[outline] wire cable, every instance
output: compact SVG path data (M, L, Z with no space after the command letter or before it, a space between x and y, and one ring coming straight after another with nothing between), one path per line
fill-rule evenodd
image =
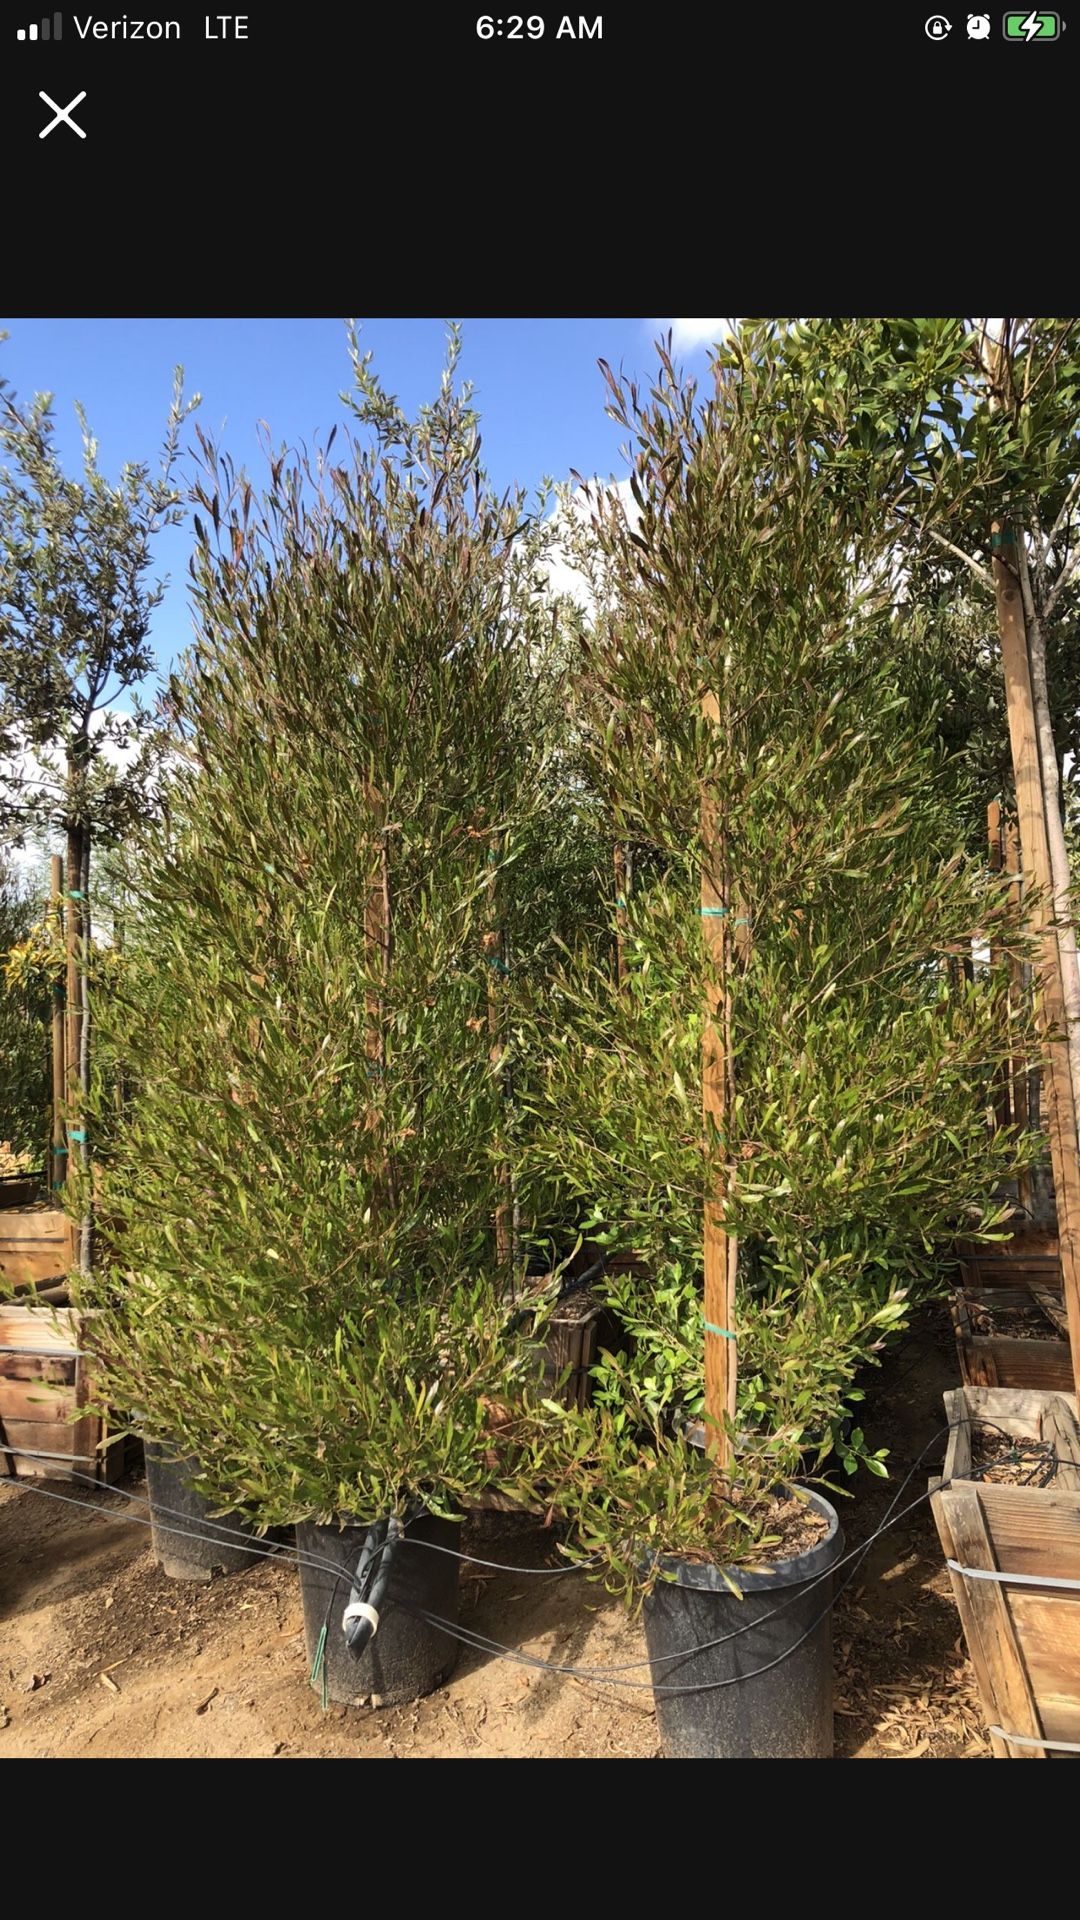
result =
M694 1647L659 1657L657 1661L647 1659L596 1669L574 1667L541 1659L505 1645L473 1630L448 1621L424 1608L414 1608L399 1600L394 1601L403 1610L444 1632L472 1649L537 1669L613 1687L639 1691L650 1691L676 1697L719 1690L727 1686L759 1677L792 1656L814 1632L832 1610L838 1592L842 1592L854 1577L872 1545L932 1496L929 1489L896 1514L896 1504L926 1455L953 1427L949 1425L937 1432L921 1451L894 1495L883 1520L866 1539L844 1555L822 1574L801 1585L798 1591L777 1607L713 1641L697 1643ZM675 1661L692 1659L772 1620L849 1563L853 1563L851 1572L838 1590L831 1593L827 1605L800 1637L772 1661L750 1673L685 1687L673 1687L651 1681L635 1681L613 1677L621 1674ZM252 1552L267 1557L277 1557L299 1566L307 1566L336 1575L330 1605L344 1572L339 1564L280 1547L262 1549L253 1545L248 1536L241 1534ZM60 1494L25 1480L19 1485L49 1498L106 1517L117 1512L117 1508L96 1508L87 1501ZM197 1539L206 1538L188 1529L164 1527L163 1531ZM150 1504L141 1498L117 1488L124 1498L139 1504ZM127 1515L132 1523L150 1526L151 1522L136 1515ZM560 1572L564 1569L510 1569L506 1571ZM994 1422L982 1421L984 1425L994 1426ZM1050 1455L1056 1467L1058 1457ZM472 1556L456 1555L461 1560ZM502 1563L480 1563L495 1566ZM237 1529L224 1529L237 1534ZM452 1553L453 1549L437 1549ZM17 1454L17 1449L6 1449Z

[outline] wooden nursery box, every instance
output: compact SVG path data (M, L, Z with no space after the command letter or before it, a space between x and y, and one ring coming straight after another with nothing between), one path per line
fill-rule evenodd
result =
M966 1385L1020 1389L1031 1388L1068 1393L1074 1384L1062 1293L1045 1288L999 1287L966 1287L954 1293L951 1312L962 1378Z
M73 1263L73 1223L62 1210L48 1203L28 1201L0 1208L0 1279L10 1288L37 1289L63 1280Z
M0 1469L17 1478L41 1477L66 1480L88 1475L103 1483L118 1480L124 1470L125 1448L122 1438L109 1441L104 1420L85 1410L92 1397L92 1356L87 1350L86 1336L90 1317L65 1307L0 1304Z
M943 1396L951 1432L942 1477L930 1482L933 1509L996 1757L1007 1758L1069 1757L1061 1748L1080 1747L1080 1433L1075 1396L969 1386ZM1007 1449L1011 1439L1038 1443L1034 1463L1021 1461L1013 1485L979 1477L981 1434ZM1050 1471L1056 1454L1058 1464L1048 1485L1020 1484L1025 1477Z
M583 1289L568 1295L558 1303L545 1329L545 1384L551 1392L568 1367L570 1371L559 1392L560 1402L569 1408L584 1409L591 1401L590 1370L595 1363L602 1333L610 1318L600 1302Z

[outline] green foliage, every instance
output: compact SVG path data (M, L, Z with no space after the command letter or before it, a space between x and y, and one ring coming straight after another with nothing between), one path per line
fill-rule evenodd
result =
M0 1138L15 1155L29 1154L33 1165L43 1164L48 1131L51 1082L49 1025L51 1005L48 978L40 969L18 966L18 953L31 941L40 919L40 901L8 871L0 869Z
M108 482L98 467L97 445L80 408L84 464L80 479L66 474L56 444L51 395L41 394L24 406L0 378L0 651L0 753L7 763L0 777L0 825L17 841L37 827L89 825L100 840L115 840L142 811L159 766L163 735L149 712L138 705L137 688L154 669L148 630L164 586L149 579L154 533L181 518L180 495L170 480L182 425L199 400L183 403L181 369L177 371L159 473L140 463L126 464L117 483ZM114 709L120 695L134 703L128 712Z
M142 855L123 983L102 1016L110 1042L138 1071L121 1129L100 1110L101 1205L114 1258L93 1297L120 1308L107 1319L105 1386L149 1433L200 1457L214 1492L254 1503L265 1522L346 1513L371 1520L419 1496L441 1509L507 1473L515 1441L503 1416L496 1448L488 1424L538 1369L530 1328L513 1320L510 1269L492 1233L514 1121L509 983L532 972L567 856L565 818L550 859L541 845L552 776L535 672L551 622L537 592L535 538L518 498L495 499L484 481L470 394L454 385L455 342L439 400L411 424L358 355L357 410L364 436L309 468L274 455L262 495L205 442L194 569L199 635L195 656L170 689L187 763L170 787L169 828L152 835Z
M603 1470L623 1487L607 1548L624 1567L635 1499L673 1547L706 1545L709 1509L685 1485L708 1472L682 1460L681 1431L702 1404L701 1240L704 1211L716 1195L741 1247L738 1319L740 1466L752 1514L764 1471L787 1476L828 1452L859 1389L854 1376L903 1325L911 1291L933 1279L936 1251L958 1231L985 1232L1000 1215L994 1194L1033 1146L994 1128L989 1098L995 1066L1033 1034L1008 1027L1005 968L980 963L969 980L954 956L990 936L1004 950L1022 945L1002 884L965 853L956 802L964 778L937 743L933 704L914 705L898 670L893 524L855 462L822 460L820 391L793 379L780 341L761 328L720 361L702 404L666 361L647 402L612 385L612 410L635 437L634 515L598 496L595 519L614 593L582 645L581 708L592 777L616 834L646 853L629 910L627 985L616 987L606 954L568 953L557 985L566 1014L552 1032L548 1005L536 1001L533 1036L545 1062L520 1179L542 1168L598 1239L642 1257L612 1280L611 1301L632 1336L628 1352L604 1358L597 1381L612 1453ZM700 1070L706 989L730 995L730 1098L723 1126L702 1131ZM725 971L715 976L701 937L699 874L708 860L730 914ZM647 1433L667 1435L651 1476L635 1464ZM594 1545L604 1528L569 1493L569 1504ZM702 841L702 796L715 809L716 833ZM867 1453L861 1434L845 1443L849 1461ZM671 1505L660 1483L671 1474L679 1490ZM716 698L718 721L702 714L706 695Z

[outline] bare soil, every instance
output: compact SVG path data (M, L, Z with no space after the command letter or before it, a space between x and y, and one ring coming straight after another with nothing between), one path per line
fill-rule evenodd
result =
M655 1758L660 1754L651 1695L531 1670L466 1649L448 1685L428 1699L399 1709L322 1708L308 1681L296 1571L279 1557L205 1587L170 1582L153 1565L147 1530L130 1523L129 1506L114 1490L86 1491L43 1483L84 1503L71 1508L23 1483L0 1485L0 1758L155 1757ZM924 1501L871 1548L836 1608L838 1758L987 1757L978 1702L929 1509ZM464 1568L461 1621L504 1643L561 1664L607 1666L645 1659L640 1622L579 1573L551 1579ZM936 1309L868 1383L867 1444L892 1447L893 1481L859 1476L840 1513L850 1544L872 1534L910 1464L932 1442L899 1506L917 1499L944 1451L942 1391L956 1382L952 1338L943 1309ZM466 1549L522 1566L550 1564L553 1536L526 1516L486 1516L469 1527ZM647 1681L644 1666L627 1677Z

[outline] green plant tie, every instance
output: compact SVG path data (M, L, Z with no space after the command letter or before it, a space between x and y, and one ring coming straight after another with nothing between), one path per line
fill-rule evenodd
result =
M704 906L699 909L700 917L724 917L728 915L730 909L725 906ZM735 917L733 924L738 925L749 925L749 920L745 917Z
M706 1320L704 1323L705 1329L708 1333L733 1341L736 1340L736 1335L729 1330L721 1328Z
M73 900L81 900L88 897L84 891L79 889L67 890L66 897Z
M1015 535L1010 529L999 532L992 532L991 541L992 550L997 550L1004 546L1015 544Z
M616 905L618 908L625 909L627 903L625 896L621 895L616 896Z
M74 1141L82 1143L86 1142L88 1137L87 1132L81 1129L69 1129L68 1137L70 1141Z
M329 1704L325 1654L327 1635L327 1625L325 1621L321 1629L310 1674L310 1685L314 1688L321 1682L321 1704L324 1711L328 1709Z
M488 964L503 975L508 977L510 970L506 963L499 956L488 956Z

